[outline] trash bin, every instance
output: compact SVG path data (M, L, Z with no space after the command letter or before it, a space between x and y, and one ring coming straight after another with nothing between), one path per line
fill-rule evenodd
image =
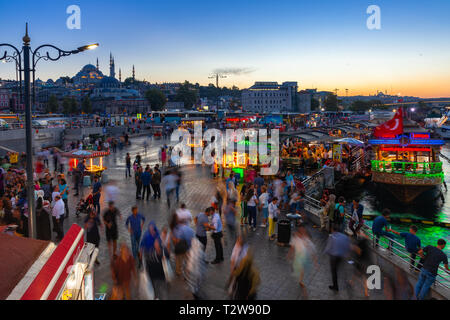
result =
M278 226L277 241L279 245L287 246L290 242L291 232L291 224L290 220L286 219L280 219L278 222Z

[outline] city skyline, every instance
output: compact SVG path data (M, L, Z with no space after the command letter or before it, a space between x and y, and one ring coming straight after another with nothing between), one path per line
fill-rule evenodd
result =
M74 4L70 1L5 3L0 18L0 25L7 33L2 34L0 41L20 46L25 24L29 23L32 47L49 42L68 50L89 43L101 43L97 50L53 63L40 63L35 76L45 81L49 78L55 80L61 76L73 76L87 63L95 65L98 57L101 71L108 71L110 51L114 54L117 70L122 69L122 80L131 76L132 66L136 65L136 78L154 83L191 81L203 85L216 82L210 76L217 69L235 69L228 77L220 80L220 86L248 88L256 81L298 81L299 89L312 88L329 91L339 88L339 95L345 95L345 89L349 89L349 96L374 94L378 91L425 98L450 96L450 61L447 56L449 45L443 41L450 28L445 16L450 3L438 0L433 7L416 1L378 1L374 3L363 1L348 1L341 3L325 1L315 4L292 1L277 3L262 1L215 3L200 1L189 3L174 1L169 3L133 1L118 1L76 2L81 9L81 30L70 30L66 27L67 7ZM366 10L371 3L381 7L381 30L368 30L366 24L368 16ZM13 64L0 64L0 79L15 79Z

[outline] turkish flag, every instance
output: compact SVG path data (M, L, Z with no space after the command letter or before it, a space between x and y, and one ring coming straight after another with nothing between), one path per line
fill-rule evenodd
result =
M394 117L394 118L376 127L374 131L374 136L379 138L382 137L394 137L398 135L403 133L403 113L402 108L399 108Z

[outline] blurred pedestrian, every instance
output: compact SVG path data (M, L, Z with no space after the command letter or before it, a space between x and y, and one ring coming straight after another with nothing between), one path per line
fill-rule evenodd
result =
M325 249L325 253L329 254L330 260L330 264L332 279L333 284L329 286L330 290L339 291L338 280L338 269L343 259L349 254L350 250L350 241L348 237L342 233L335 231L329 236L329 238Z
M114 284L116 295L113 300L131 300L130 287L130 283L133 278L136 280L137 278L137 274L134 260L129 251L128 247L122 243L120 247L120 254L112 260L111 268Z
M103 220L105 227L106 239L108 243L108 249L110 257L114 257L116 254L117 246L118 232L117 217L119 217L122 221L122 217L119 210L114 206L114 202L109 202L107 210L103 213Z
M132 250L133 258L134 256L135 261L139 261L139 268L141 264L139 257L139 249L140 241L145 220L145 217L138 212L138 208L136 205L132 207L132 213L128 217L125 223L126 227L127 227L130 234L130 238Z

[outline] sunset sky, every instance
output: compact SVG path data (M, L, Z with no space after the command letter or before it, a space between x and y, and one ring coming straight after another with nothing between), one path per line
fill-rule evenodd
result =
M123 79L131 75L132 64L136 65L136 78L153 82L181 82L185 80L206 85L214 81L207 77L217 68L241 68L247 71L241 74L231 74L220 82L221 86L237 86L244 89L257 81L298 81L300 89L311 88L331 91L338 87L341 96L348 87L349 95L364 94L375 94L377 90L394 94L428 97L450 97L450 0L421 1L413 0L366 1L360 0L337 1L331 0L304 1L300 0L267 1L263 0L194 1L114 0L50 0L26 1L1 1L0 18L0 43L11 43L19 47L28 21L33 48L47 42L68 50L90 43L100 42L100 48L53 62L40 61L37 76L44 80L66 75L73 76L86 64L100 60L100 70L109 74L109 52L115 56L116 74L121 67ZM68 30L66 8L73 3L81 7L81 30ZM381 8L381 30L367 30L367 7L374 4ZM15 78L14 65L0 63L0 78Z

